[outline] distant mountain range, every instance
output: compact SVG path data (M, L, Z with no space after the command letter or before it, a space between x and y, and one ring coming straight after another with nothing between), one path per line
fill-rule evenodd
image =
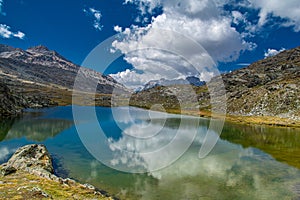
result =
M166 80L168 79L153 80L148 82L148 83L141 87L136 89L135 91L138 92L145 90L146 90L159 86L163 86L180 85L186 85L201 86L205 85L206 82L204 81L202 81L198 78L194 76L190 76L184 79L180 78L182 79Z

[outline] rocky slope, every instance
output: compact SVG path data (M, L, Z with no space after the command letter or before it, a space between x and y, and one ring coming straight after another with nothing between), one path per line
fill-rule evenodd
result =
M227 113L232 116L274 117L279 118L295 121L299 123L300 119L300 47L294 49L285 51L275 56L256 62L245 68L237 70L227 74L223 74L222 77L226 90L227 102ZM175 110L186 109L179 105L177 98L178 95L186 95L184 106L192 110L196 110L204 112L210 112L210 96L207 86L193 87L197 95L198 105L193 104L189 99L190 93L184 93L186 86L175 85L164 87L160 86L135 94L131 99L131 105L148 108L157 103L162 104L167 109ZM214 77L209 84L214 84L219 77Z
M93 70L76 65L64 58L56 52L50 50L43 46L39 46L23 50L18 48L14 48L6 45L0 45L0 98L0 116L15 115L21 112L22 108L42 107L56 105L66 105L72 103L73 85L78 72L80 71L83 77L80 85L77 89L76 93L80 98L77 99L78 103L86 105L92 104L95 98L95 92L92 85L97 82L96 95L96 105L109 106L110 95L115 88L123 92L127 90L124 86L118 83L112 78L101 74Z
M276 116L300 120L300 47L283 52L275 56L264 59L253 64L246 68L235 71L229 74L224 75L223 78L227 92L228 98L228 112L232 114L239 115L262 116Z
M10 75L23 80L30 81L37 83L52 84L65 87L73 90L74 81L76 77L79 70L80 69L83 74L84 78L93 81L97 81L98 85L97 92L102 93L110 94L114 88L125 89L124 86L118 83L112 78L108 76L105 76L93 70L83 67L74 64L63 57L56 52L50 50L43 46L39 46L30 48L26 50L11 47L4 45L0 45L0 73ZM91 86L88 80L83 83L83 84L81 89L85 91L92 90Z
M1 199L108 199L113 199L91 185L87 184L81 184L69 178L65 179L58 177L54 174L54 170L51 157L45 146L43 145L32 144L19 148L9 160L8 162L1 165L0 168L1 173L0 182L0 193Z

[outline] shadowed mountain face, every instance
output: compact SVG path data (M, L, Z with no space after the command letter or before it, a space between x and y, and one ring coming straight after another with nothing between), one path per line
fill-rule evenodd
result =
M222 77L226 90L227 102L227 113L234 115L253 116L274 116L296 120L300 120L300 61L300 47L294 49L285 51L275 56L254 63L248 67L227 74L223 74ZM175 96L167 95L172 91L183 91L186 86L175 86L155 87L148 90L137 93L132 98L131 105L135 105L149 108L153 105L163 101L164 108L179 109L179 105L175 106ZM193 87L197 94L199 105L194 105L190 104L190 109L210 110L210 95L207 86ZM210 87L214 85L219 77L211 79ZM189 105L189 98L186 98L185 104ZM145 96L147 96L147 102Z
M0 82L0 109L1 117L4 116L6 116L12 114L16 114L20 112L20 108L23 107L24 107L24 103L21 98L22 97L17 97L17 95L13 93L12 92L3 82Z
M25 108L32 107L30 108L40 107L44 107L54 105L56 105L56 103L50 100L47 96L40 94L35 93L31 94L29 90L29 94L31 95L26 95L22 90L25 90L25 84L22 84L22 82L16 80L10 79L2 79L0 75L0 119L11 115L16 115L20 113L21 113L22 109Z

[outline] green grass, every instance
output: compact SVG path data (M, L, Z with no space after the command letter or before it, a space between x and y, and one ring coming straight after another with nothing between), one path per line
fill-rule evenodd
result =
M84 187L79 183L75 183L71 185L64 184L36 176L23 171L17 171L17 172L9 175L0 177L0 195L1 199L15 200L18 199L95 199L106 200L113 199L110 197L106 197L100 194L94 194L94 191L88 189ZM34 191L34 188L39 188L41 191ZM43 195L42 196L42 192L47 194L49 196L47 197Z

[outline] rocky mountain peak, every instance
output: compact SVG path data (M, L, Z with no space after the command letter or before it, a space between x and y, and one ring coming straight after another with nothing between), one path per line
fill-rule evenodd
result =
M46 52L50 51L48 48L42 45L38 45L38 46L28 48L27 51L32 52Z
M69 89L73 89L75 79L79 70L84 74L85 80L81 89L85 91L90 90L87 88L91 88L92 81L97 81L100 85L97 91L100 93L111 93L113 88L117 88L121 90L127 90L124 86L116 82L113 78L104 75L91 69L85 68L77 65L68 60L55 51L50 50L46 47L41 45L24 50L11 47L3 45L0 45L0 51L2 48L4 52L0 52L0 71L4 71L8 74L15 74L18 78L44 84L47 83L47 84L51 83L56 85L65 87Z

